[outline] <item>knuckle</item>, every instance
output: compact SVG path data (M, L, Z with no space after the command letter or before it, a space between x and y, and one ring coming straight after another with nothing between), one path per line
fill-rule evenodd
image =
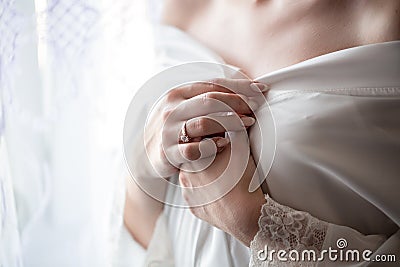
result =
M172 110L168 108L165 108L162 112L162 117L163 121L166 121L170 116L172 114Z
M206 118L200 118L195 121L194 126L195 130L201 133L203 133L207 132L208 128L209 128L208 121Z
M195 91L196 89L196 83L192 83L190 84L189 84L185 86L186 88L186 90L191 91Z
M209 81L211 85L212 83L214 86L221 85L223 84L223 80L225 79L219 78L215 78L213 79L212 79Z
M210 100L210 96L208 95L211 93L204 93L203 95L202 93L201 101L202 99L202 104L205 105L209 104Z
M176 89L172 89L167 92L165 96L165 101L169 103L173 102L174 101L178 98L179 94L179 90L175 88Z
M214 79L212 80L208 81L210 82L205 83L205 85L208 91L212 92L213 91L219 91L220 81L218 79Z
M207 93L203 93L201 98L202 100L202 104L206 106L209 106L215 104L215 100L216 102L218 98L218 94L214 92L205 92Z
M182 153L185 158L189 160L194 160L198 158L198 156L194 148L192 147L194 146L187 145L189 146L185 146L182 150Z
M217 92L209 92L207 93L208 99L218 99L219 93Z

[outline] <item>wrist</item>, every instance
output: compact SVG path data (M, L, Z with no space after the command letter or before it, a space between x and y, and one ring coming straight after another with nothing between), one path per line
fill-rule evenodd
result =
M231 234L249 248L252 240L253 240L259 229L259 225L258 222L261 215L261 210L262 206L266 203L263 193L256 193L260 190L258 190L252 194L256 195L252 197L252 201L247 201L244 203L249 203L243 208L244 214L242 215L243 219L242 223L242 227L237 227L233 229Z

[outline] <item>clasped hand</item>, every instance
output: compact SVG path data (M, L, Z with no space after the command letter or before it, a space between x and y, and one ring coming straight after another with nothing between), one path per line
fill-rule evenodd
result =
M168 92L157 105L153 111L156 116L150 116L148 125L150 134L146 141L147 151L154 167L161 176L167 177L179 172L179 180L183 188L183 196L190 207L192 203L199 203L198 198L202 196L207 200L207 194L212 194L207 190L203 190L200 194L193 194L193 188L198 188L211 183L217 179L227 168L231 157L232 147L229 139L225 136L225 132L243 131L247 134L246 129L254 124L253 113L263 101L262 94L268 88L262 84L243 79L219 79L208 82L191 84L174 89ZM258 230L258 219L261 207L265 202L262 190L259 188L251 194L248 190L250 181L256 173L256 166L252 155L244 153L241 160L247 160L247 167L242 170L243 175L237 184L225 195L211 203L190 208L192 213L199 218L232 235L248 246ZM202 171L195 172L187 171L189 169L196 169L196 164L203 158L215 157L210 165ZM176 142L183 125L185 129L185 134L191 138L189 143ZM224 115L216 120L210 115L218 113ZM225 105L216 105L215 100L224 104ZM242 143L241 146L248 146L248 143ZM239 117L242 123L237 123Z

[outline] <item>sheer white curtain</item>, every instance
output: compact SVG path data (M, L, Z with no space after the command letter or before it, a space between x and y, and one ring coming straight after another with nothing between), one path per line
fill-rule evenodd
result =
M135 90L151 74L153 54L151 32L147 17L145 0L34 0L0 0L0 212L0 266L12 267L17 266L109 266L114 234L112 228L120 222L110 214L115 211L114 202L124 192L117 188L121 185L125 170L122 153L122 133L124 113Z

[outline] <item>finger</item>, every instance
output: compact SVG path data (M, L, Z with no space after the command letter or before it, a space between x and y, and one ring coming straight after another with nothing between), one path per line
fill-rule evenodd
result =
M194 143L180 144L178 146L181 153L186 160L182 163L190 161L193 161L210 157L215 156L218 152L222 151L225 146L229 143L229 138L216 137L209 139L205 139L199 142Z
M170 151L169 155L173 157L172 159L175 164L180 164L189 162L214 156L219 152L223 150L229 142L229 138L217 137L202 140L199 142L195 142L180 144L170 147Z
M264 93L268 91L269 87L268 85L259 82L246 79L223 79L219 78L211 81L211 83L214 83L218 85L229 89L234 92L238 94L242 94L250 97L253 96L258 96L261 94L259 93Z
M225 79L219 78L210 81L204 82L198 82L182 86L178 88L172 90L176 95L180 95L184 98L188 99L198 95L203 94L209 92L218 92L233 93L242 94L248 96L257 96L268 89L268 86L258 82L254 82L250 80L244 79Z
M258 103L255 101L250 101L245 97L235 94L230 93L214 92L208 92L197 96L183 101L174 111L175 114L183 120L187 120L193 118L207 115L212 113L225 112L235 112L243 115L248 114L252 114L258 107Z
M251 126L255 123L255 118L245 116L240 118L236 115L231 115L222 115L224 116L214 115L204 116L191 119L186 122L186 132L189 137L193 138L198 137L202 137L215 134L222 133L229 131L239 131Z

